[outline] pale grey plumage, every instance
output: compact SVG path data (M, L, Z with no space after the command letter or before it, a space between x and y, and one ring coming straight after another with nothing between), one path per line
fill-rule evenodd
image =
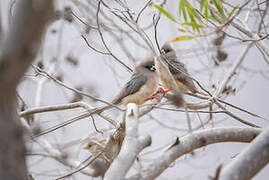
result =
M178 60L175 50L174 50L169 42L167 42L162 46L161 51L161 57L166 59L169 63L168 64L169 69L171 73L175 79L178 86L183 93L192 92L192 93L196 93L198 92L193 81L190 76L184 64ZM169 83L171 82L162 82L161 84L165 86L169 86ZM166 87L169 88L171 88L170 87Z
M155 91L157 87L158 80L158 76L157 76L155 71L156 71L154 63L154 56L151 54L140 62L136 67L132 76L130 80L128 81L120 92L112 102L115 104L121 104L126 105L131 102L135 103L139 105L144 103L148 97L150 97Z

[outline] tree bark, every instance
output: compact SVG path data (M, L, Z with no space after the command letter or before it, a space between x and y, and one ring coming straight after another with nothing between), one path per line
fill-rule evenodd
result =
M16 95L16 88L25 72L32 63L39 48L41 39L46 25L52 14L52 0L48 0L44 1L40 0L25 0L21 1L17 1L15 15L6 38L5 36L1 45L0 64L0 122L0 180L27 180L27 171L24 154L25 154L25 146L24 146L22 129L17 116L15 99Z
M23 137L23 133L16 114L16 106L14 102L14 98L9 98L9 103L0 106L0 163L0 180L6 180L10 179L15 180L20 180L27 179L26 174L26 168L24 155L25 153L25 149L22 137Z

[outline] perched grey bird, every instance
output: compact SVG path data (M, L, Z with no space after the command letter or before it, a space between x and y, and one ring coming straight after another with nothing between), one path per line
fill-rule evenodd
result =
M183 93L190 93L188 92L195 93L204 94L199 92L195 86L195 85L188 72L184 64L181 62L179 60L174 49L172 47L170 43L171 42L167 42L162 46L161 51L161 58L163 58L167 60L169 62L168 65L170 71L175 80L178 87L181 91ZM171 82L166 81L167 78L163 77L162 76L162 71L160 68L160 84L164 87L168 89L172 89Z
M154 63L154 56L151 52L148 55L137 64L132 75L130 79L125 85L112 102L112 104L118 105L122 105L126 106L129 103L134 103L138 105L140 105L146 102L147 98L151 97L153 95L157 88L159 82L158 78L160 77L157 74L156 69ZM112 107L111 105L106 105L106 106L99 108L94 109L74 118L68 120L60 124L50 128L32 137L38 137L53 131L61 127L63 127L79 120L90 116L91 115L95 114L99 114L108 109Z
M150 54L144 59L136 66L133 74L130 79L119 93L112 102L114 104L122 104L125 106L129 103L134 103L138 105L145 103L146 99L150 97L155 91L158 85L158 76L156 73L156 69L154 63L154 58L153 54Z

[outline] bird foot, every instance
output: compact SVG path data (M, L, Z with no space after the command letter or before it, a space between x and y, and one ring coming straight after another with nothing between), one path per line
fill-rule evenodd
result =
M159 101L162 99L160 98L162 98L170 91L172 90L170 89L164 90L163 88L159 88L155 94L154 94L150 97L146 99L146 101L156 99ZM157 95L159 94L157 93L162 93L162 96L161 97Z
M172 90L170 89L164 90L163 88L159 88L157 92L155 94L159 93L163 93L163 97L170 91Z
M162 99L156 94L152 95L151 97L147 98L146 97L146 101L153 100L153 99L157 99L159 101Z

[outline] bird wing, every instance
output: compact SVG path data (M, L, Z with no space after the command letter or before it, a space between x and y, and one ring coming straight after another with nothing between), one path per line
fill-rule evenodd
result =
M177 80L179 81L189 88L190 91L195 92L196 92L196 88L194 83L192 79L191 79L189 74L184 64L178 61L170 61L168 62L172 65L169 65L169 69L172 75L174 76L175 80Z
M124 98L139 91L142 86L146 83L147 79L148 78L144 75L139 73L136 73L132 75L130 80L128 81L120 92L113 101L114 104L119 104L122 100Z

